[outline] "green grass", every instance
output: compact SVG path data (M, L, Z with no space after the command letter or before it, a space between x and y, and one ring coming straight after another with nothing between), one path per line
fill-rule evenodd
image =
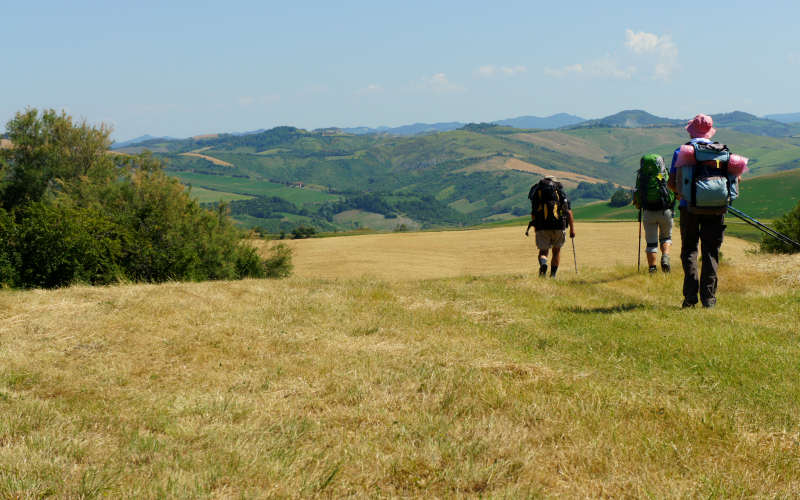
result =
M573 215L576 220L629 220L636 221L638 216L638 211L633 205L629 205L622 207L611 207L607 201L601 201L573 209Z
M229 177L218 175L208 175L186 172L167 172L171 175L176 177L183 183L205 188L239 194L269 197L274 196L280 197L295 204L299 205L339 199L338 196L309 189L292 188L285 185L261 180Z
M734 202L733 206L753 217L760 218L776 218L792 210L800 201L800 169L775 174L749 178L745 176L740 186L740 197Z
M191 189L191 197L201 203L208 203L221 201L226 202L237 200L251 199L252 196L220 191L211 190L197 186L193 186Z
M2 359L0 366L0 497L129 498L309 497L518 498L792 498L800 477L800 380L797 376L799 291L793 282L763 263L722 264L717 309L680 310L680 274L648 276L625 269L585 269L576 277L563 270L560 280L541 280L530 274L391 282L373 279L301 279L88 288L22 292L0 291Z

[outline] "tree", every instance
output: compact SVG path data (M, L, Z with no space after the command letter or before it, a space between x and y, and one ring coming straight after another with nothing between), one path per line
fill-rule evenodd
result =
M800 241L800 202L793 209L782 216L774 222L774 228L795 241ZM793 253L798 252L798 249L792 245L781 241L771 236L764 234L762 238L760 245L761 250L774 253Z
M109 137L110 129L103 125L96 129L83 122L76 124L65 113L57 114L53 109L40 113L34 109L29 109L22 113L18 113L7 125L7 135L13 147L0 150L0 160L3 166L0 172L0 206L8 210L27 203L39 201L48 193L55 193L76 182L107 182L115 171L113 158L107 153L111 143Z
M633 199L633 195L631 191L621 188L620 188L610 197L609 205L613 207L622 207L630 204Z
M10 121L7 128L13 147L0 151L0 224L3 236L0 246L0 285L20 287L57 287L79 282L102 284L123 280L154 282L170 280L236 279L246 277L284 276L291 267L289 249L274 250L272 257L264 261L244 239L244 233L233 226L224 205L213 211L202 208L192 199L180 183L163 172L161 162L147 154L134 156L113 155L108 152L110 130L106 127L94 128L84 123L74 124L69 116L49 111L26 110Z

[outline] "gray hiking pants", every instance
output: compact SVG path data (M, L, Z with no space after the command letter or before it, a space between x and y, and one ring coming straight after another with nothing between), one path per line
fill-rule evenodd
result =
M681 252L681 260L684 273L683 293L685 301L692 304L698 303L698 292L700 300L704 306L713 306L716 301L717 277L719 254L725 228L724 215L691 214L685 207L680 207L680 226L682 243ZM700 245L700 252L702 256L702 268L698 274L698 241Z
M668 209L662 210L648 210L644 209L642 213L642 222L645 230L646 252L651 253L657 253L660 244L671 243L673 223L673 217L672 210Z

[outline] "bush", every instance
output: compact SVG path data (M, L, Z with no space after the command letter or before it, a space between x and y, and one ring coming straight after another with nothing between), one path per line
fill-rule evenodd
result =
M253 247L244 243L244 234L233 225L224 205L213 211L202 208L191 198L180 183L163 172L161 163L148 155L130 156L112 156L107 153L108 130L73 125L68 117L46 111L40 119L36 111L28 111L9 122L9 136L14 145L13 149L0 151L0 204L0 226L3 236L0 246L0 285L19 287L56 287L77 283L105 284L123 280L153 282L172 280L236 279L244 277L286 276L288 249L281 250L266 261L260 258ZM44 185L34 186L19 183L19 176Z
M292 230L292 239L302 239L309 238L316 234L316 228L309 226L301 225Z
M800 201L795 208L775 221L774 225L774 229L784 234L796 242L800 242ZM800 251L797 247L779 240L771 236L764 234L761 241L760 246L761 250L774 253L794 253Z
M633 194L631 191L621 188L616 190L611 197L609 204L612 207L623 207L628 205L632 203L633 199Z

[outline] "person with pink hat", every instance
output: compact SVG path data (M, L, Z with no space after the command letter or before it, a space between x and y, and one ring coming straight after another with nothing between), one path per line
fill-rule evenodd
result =
M718 270L719 254L725 228L724 219L724 209L719 213L698 213L694 210L690 210L686 199L681 198L676 181L677 177L678 159L681 150L680 146L674 151L669 177L668 187L680 198L679 208L680 214L680 230L682 243L680 256L684 273L683 292L684 298L682 308L693 308L699 300L706 309L716 306L716 293L718 281ZM686 130L691 138L687 144L693 148L696 143L712 144L711 138L716 134L711 115L699 114L687 122ZM698 270L698 242L702 259L702 269Z

